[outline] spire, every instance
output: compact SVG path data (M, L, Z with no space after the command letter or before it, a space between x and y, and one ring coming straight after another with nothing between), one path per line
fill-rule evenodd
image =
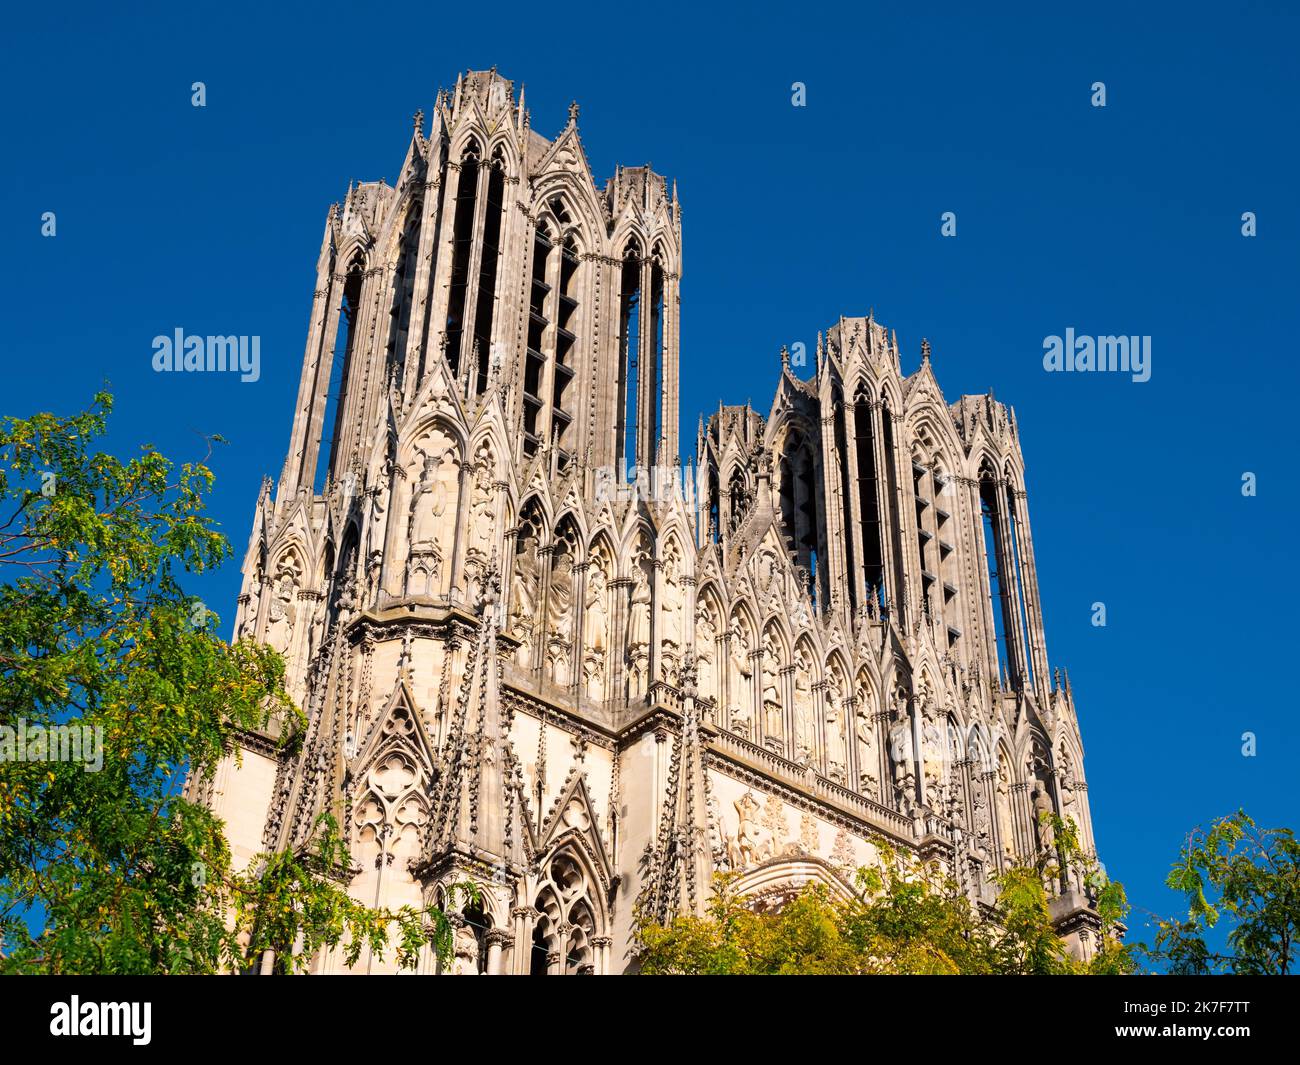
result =
M506 848L505 824L509 805L507 761L509 750L502 725L499 683L500 660L497 651L498 607L500 578L498 562L494 551L485 574L478 607L479 619L474 645L468 657L444 751L445 770L435 793L425 857L431 859L438 850L459 849L479 854L503 855Z
M670 761L660 823L648 857L648 870L639 901L647 914L665 924L679 914L699 915L710 893L711 858L708 846L707 829L710 801L708 778L704 770L701 731L710 732L710 726L700 720L700 709L697 703L696 666L693 652L687 652L682 665L681 679L683 714L682 729L675 741Z

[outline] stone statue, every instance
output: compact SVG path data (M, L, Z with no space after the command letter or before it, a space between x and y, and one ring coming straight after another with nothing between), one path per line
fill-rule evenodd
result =
M287 653L291 641L296 618L297 609L295 603L297 588L295 578L285 570L280 579L275 596L272 600L269 609L266 643L281 654Z
M784 739L783 720L783 706L779 689L779 660L773 638L770 634L764 638L762 653L762 685L763 718L765 737L767 744L782 748Z
M573 577L572 558L566 551L554 554L548 608L550 629L552 637L567 643L570 639L572 631Z
M731 717L731 728L744 737L751 738L753 727L752 700L752 682L753 670L750 654L751 650L745 627L738 621L732 629L730 642L732 712Z
M813 698L811 688L811 666L801 648L796 657L796 668L794 678L794 722L795 760L802 762L810 761L814 757L816 750L816 737L813 716Z
M846 756L844 732L844 716L843 705L844 691L843 682L837 670L833 669L825 693L826 706L824 719L827 768L829 777L843 784L846 778Z
M760 828L758 817L761 807L757 799L752 792L748 791L734 804L738 817L737 832L732 846L728 848L731 867L737 871L744 869L771 856L770 840L765 847L760 838Z
M478 963L479 949L478 942L473 927L466 923L461 923L456 929L454 940L454 951L453 974L458 975L479 975Z
M443 460L434 454L426 454L424 460L422 478L414 496L411 507L410 540L413 547L427 547L437 543L440 520L447 506L447 488L438 470Z
M1032 795L1032 805L1035 830L1040 856L1053 856L1055 848L1055 833L1050 817L1055 814L1052 802L1044 786L1039 782L1034 788Z

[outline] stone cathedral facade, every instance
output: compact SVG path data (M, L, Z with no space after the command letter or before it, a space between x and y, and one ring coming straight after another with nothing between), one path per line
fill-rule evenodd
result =
M319 814L330 811L346 831L355 865L337 873L360 900L390 907L443 904L447 885L470 878L484 886L482 905L458 912L454 973L607 974L635 966L634 917L703 911L715 871L733 871L756 906L778 905L811 881L852 892L854 870L876 860L878 839L944 864L978 906L994 897L989 878L1007 862L1053 845L1037 814L1050 809L1076 820L1086 849L1094 846L1072 690L1049 667L1015 417L989 394L945 402L923 343L918 367L905 374L897 338L872 317L839 319L808 354L783 355L770 414L723 405L698 426L693 460L683 467L678 425L682 212L675 188L648 168L621 167L601 186L592 178L579 137L577 105L553 140L532 129L523 94L495 71L468 73L416 123L398 181L355 184L327 214L287 460L277 483L263 485L247 552L235 633L282 651L307 730L287 749L272 735L244 735L241 754L191 786L225 819L237 864L266 849L306 845ZM1090 886L1055 883L1054 917L1082 956L1097 943ZM315 958L314 971L341 971L339 951ZM391 972L392 962L362 954L359 969Z

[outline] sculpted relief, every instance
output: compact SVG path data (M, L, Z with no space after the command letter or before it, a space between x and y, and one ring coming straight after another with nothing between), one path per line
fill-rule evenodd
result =
M846 785L848 772L845 737L845 713L846 681L842 670L838 663L833 663L829 671L825 695L825 713L824 718L827 776L838 783Z
M588 698L599 701L605 698L605 682L609 652L610 620L608 580L610 561L601 547L593 551L587 571L583 624L584 651L583 660L583 687Z
M718 618L714 604L709 599L702 599L697 607L695 646L698 690L700 699L719 701L717 660L718 650Z
M746 739L754 739L753 674L753 636L745 617L738 613L734 617L730 635L729 669L730 719L732 730Z
M632 585L626 644L627 655L629 698L638 699L644 696L648 689L648 682L652 593L652 564L645 543L637 553L632 569Z
M814 718L814 698L812 690L813 679L811 658L806 648L801 644L796 653L794 679L794 757L797 762L806 763L813 761L817 750L816 728Z
M870 798L879 800L879 771L880 759L876 717L876 707L872 689L866 677L861 676L855 694L855 734L857 745L858 789Z
M416 446L417 457L407 468L406 481L412 485L407 526L408 555L405 593L409 596L435 596L449 591L444 564L455 544L455 529L460 480L460 455L458 445L445 431L435 427Z
M301 585L302 568L296 554L290 550L281 560L277 568L273 593L268 607L266 633L266 644L282 654L287 653L291 644L298 615L297 595Z
M784 751L783 701L780 690L781 679L780 675L781 661L778 639L771 630L764 634L761 659L761 687L764 737L766 746L780 752Z

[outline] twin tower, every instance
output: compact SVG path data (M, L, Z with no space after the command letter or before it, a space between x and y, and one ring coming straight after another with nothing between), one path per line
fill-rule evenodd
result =
M622 168L598 187L579 141L576 104L554 140L537 133L513 84L492 71L467 73L416 126L397 182L356 184L327 217L287 459L277 485L264 484L245 561L235 634L281 651L307 726L291 745L273 729L241 737L242 755L193 776L189 789L223 816L237 864L266 849L307 847L322 813L343 825L354 863L335 875L368 905L446 905L448 885L471 878L483 886L482 903L457 910L455 959L442 966L426 951L422 972L603 975L636 967L635 918L703 911L716 873L729 870L756 905L779 905L812 881L846 894L883 840L945 865L975 904L993 898L991 878L1008 863L1054 847L1043 813L1074 818L1086 849L1093 846L1074 696L1048 663L1015 416L989 395L944 402L925 344L916 370L903 374L897 339L871 317L839 320L818 341L810 380L783 361L770 414L725 405L698 426L692 475L627 479L636 467L681 468L678 431L681 210L674 187L647 168ZM1053 883L1053 912L1080 955L1096 949L1093 886L1068 873ZM322 951L314 971L344 969L342 951ZM363 951L356 968L382 973L394 963Z

